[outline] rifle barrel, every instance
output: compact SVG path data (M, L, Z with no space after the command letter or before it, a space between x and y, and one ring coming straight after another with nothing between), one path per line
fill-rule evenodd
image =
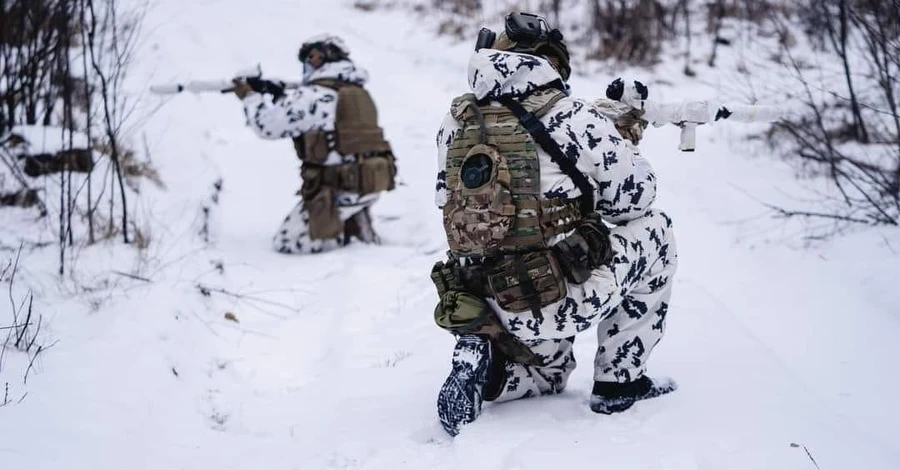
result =
M232 80L196 80L183 83L155 85L150 87L150 92L159 95L166 95L177 94L183 92L199 93L214 92L226 92L234 88L234 84ZM286 89L292 89L302 86L302 82L283 82Z

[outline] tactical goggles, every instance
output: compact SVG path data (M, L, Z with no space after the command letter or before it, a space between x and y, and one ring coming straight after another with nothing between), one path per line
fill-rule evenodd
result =
M298 53L298 60L305 63L309 55L313 49L317 49L322 50L322 44L318 43L314 43L310 44L303 44Z
M528 13L511 13L506 16L505 23L505 33L510 40L516 43L516 49L525 49L532 48L539 42L563 39L557 29L551 30L543 17ZM496 40L496 33L487 28L481 28L476 41L475 50L477 51L483 48L490 48Z

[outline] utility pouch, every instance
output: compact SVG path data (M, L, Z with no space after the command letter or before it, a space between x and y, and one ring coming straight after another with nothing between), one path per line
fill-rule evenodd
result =
M439 327L456 335L467 334L487 335L493 345L501 351L510 361L539 366L543 366L543 360L504 328L484 300L462 290L456 271L458 264L438 262L433 267L431 277L437 288L440 300L434 311L434 320Z
M394 188L394 177L396 172L393 157L389 155L387 156L375 156L363 158L359 164L359 194L362 195L395 189Z
M298 194L302 196L306 200L311 200L325 184L325 168L321 166L304 163L301 167L300 174L302 185Z
M327 167L324 168L329 169L333 168L333 171L336 172L336 188L343 191L357 193L361 193L361 187L360 168L358 163L345 163L344 164Z
M299 158L305 162L319 165L324 164L336 138L336 134L332 131L311 131L293 139L295 149Z
M566 279L555 256L548 249L526 253L504 256L491 270L487 280L489 293L503 310L515 313L530 311L534 312L539 309L555 303L565 298L567 292Z
M440 301L435 310L435 323L441 328L456 334L470 334L479 330L489 322L489 318L492 314L485 301L466 292L457 290L447 290L440 297Z
M455 271L459 265L451 261L448 265L439 260L433 267L430 276L437 290L439 297L449 290L463 290Z
M331 239L340 235L343 230L343 224L340 218L339 212L335 195L333 188L322 186L312 197L308 199L304 196L304 204L308 214L309 220L309 235L311 239Z

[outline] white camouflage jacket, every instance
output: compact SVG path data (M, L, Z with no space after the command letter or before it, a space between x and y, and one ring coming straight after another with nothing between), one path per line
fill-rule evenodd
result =
M555 104L540 120L566 156L576 160L577 166L589 179L594 186L596 209L606 221L617 224L641 217L650 207L656 195L656 180L650 165L640 154L638 148L622 138L611 122L587 101L566 97ZM478 99L523 94L561 79L559 74L546 60L529 55L484 49L474 54L469 63L468 78L470 87ZM550 158L547 153L539 149L541 180L541 189L546 198L576 198L581 194L575 185ZM436 205L442 208L447 199L445 166L447 149L460 127L448 112L437 135L438 157L438 173L436 191ZM492 100L491 105L500 106L498 102Z
M271 95L250 93L243 100L244 109L249 125L261 138L268 139L296 138L309 131L334 131L337 102L337 92L330 88L311 84L287 91L286 95L276 101ZM325 63L304 79L305 84L316 80L329 79L349 82L363 86L368 80L368 73L349 60ZM346 157L333 150L325 161L325 165L336 165L352 160L352 157Z
M635 146L621 137L612 123L587 101L566 97L558 102L540 119L565 155L577 161L577 168L587 176L595 191L595 208L606 221L620 225L643 217L650 212L656 193L656 179L650 166ZM486 299L508 332L524 340L568 338L590 327L610 313L621 300L620 288L625 279L607 266L594 270L590 279L582 284L567 284L567 297L541 309L544 318L535 318L531 312L513 313L502 310L493 298ZM468 76L470 87L478 99L510 95L521 95L560 79L559 75L546 60L527 55L483 49L473 55L470 61ZM548 154L539 148L541 190L546 198L577 198L581 194L575 185L550 158ZM447 199L445 166L447 149L461 128L448 112L437 135L438 165L436 204L442 208ZM635 271L629 266L624 266L624 272ZM491 101L492 105L500 106L499 102Z

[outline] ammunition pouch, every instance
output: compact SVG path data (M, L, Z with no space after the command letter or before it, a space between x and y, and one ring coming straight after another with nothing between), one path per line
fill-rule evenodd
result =
M304 202L309 218L309 235L311 239L331 239L340 235L343 230L343 223L340 217L334 189L326 186L322 186L310 197L304 197Z
M567 287L562 270L554 254L549 249L503 256L493 263L489 263L490 269L484 269L489 296L494 297L500 308L506 311L517 313L531 311L536 318L542 318L540 309L558 302L566 297ZM474 270L480 267L474 266L468 269Z
M553 246L552 249L568 281L574 284L582 284L590 278L592 271L606 264L612 260L614 254L611 247L609 236L610 232L599 216L593 214L584 218L573 233Z
M309 131L298 137L293 138L293 142L296 153L299 159L305 163L320 165L324 164L331 150L335 149L337 136L336 132L326 131Z
M376 154L384 154L392 152L389 143L383 139L383 131L379 128L370 129L339 126L337 131L309 131L300 136L293 139L294 148L298 156L302 161L320 165L324 164L331 151L336 151L342 155L349 156L362 156Z
M363 156L361 162L357 164L359 168L359 186L357 192L361 195L393 190L395 186L394 180L397 172L394 157L390 152L383 154L377 154L369 157Z
M434 311L434 318L437 325L455 335L468 334L486 335L495 347L505 355L510 361L537 366L543 365L543 360L504 328L483 298L468 291L463 288L459 263L451 260L448 264L437 262L432 269L431 277L437 289L440 300Z
M304 195L309 191L305 188L317 188L326 186L336 190L355 193L362 195L392 190L395 186L394 179L396 175L396 168L392 153L387 153L370 155L363 157L357 162L325 166L307 163L301 167L301 176L304 188L300 192Z

